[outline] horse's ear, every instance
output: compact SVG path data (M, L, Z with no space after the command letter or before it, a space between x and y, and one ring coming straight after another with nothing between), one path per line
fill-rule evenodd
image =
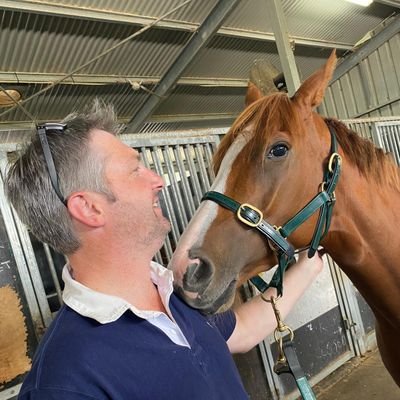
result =
M263 95L260 89L253 83L249 81L246 96L245 101L245 105L246 107L253 103L262 97L263 97Z
M323 99L325 91L333 75L334 70L337 62L336 52L337 51L333 50L330 56L325 65L314 73L307 79L303 83L293 96L293 100L300 105L309 109L312 109L320 105Z

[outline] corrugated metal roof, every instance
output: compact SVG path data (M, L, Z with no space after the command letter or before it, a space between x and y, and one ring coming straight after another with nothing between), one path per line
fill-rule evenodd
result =
M125 24L107 23L77 19L73 20L46 15L34 15L26 13L7 11L3 11L1 17L1 25L0 46L3 56L0 60L1 71L7 71L53 73L68 73L124 39L140 29L135 26L129 26ZM140 76L161 76L169 65L173 62L181 48L186 42L190 35L184 32L177 32L166 30L149 30L141 35L139 40L133 40L121 46L105 57L81 71L86 74L125 75L133 71Z
M149 23L185 1L181 0L134 0L78 0L46 1L0 0L0 85L20 90L24 100L44 89L50 83L70 73L139 30L144 23ZM277 69L282 70L272 33L271 15L264 0L242 0L225 21L219 31L197 55L178 81L178 85L156 110L145 130L157 126L190 128L190 124L197 127L231 120L242 108L249 71L255 60L269 60ZM109 101L114 102L122 119L129 120L150 95L148 91L133 91L130 81L134 81L151 90L173 64L195 29L200 25L216 4L217 0L193 1L171 15L159 27L150 29L77 72L73 77L23 104L38 120L59 120L72 110L85 104L98 95ZM295 58L302 80L324 63L335 43L344 50L354 43L398 9L377 3L365 9L341 0L282 0L290 36L295 40ZM7 128L28 122L28 118L19 109L9 110L0 108L0 126Z

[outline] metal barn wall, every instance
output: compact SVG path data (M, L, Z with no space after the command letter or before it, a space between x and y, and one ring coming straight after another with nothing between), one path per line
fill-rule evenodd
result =
M319 109L320 113L326 116L335 117L342 119L348 118L392 116L396 116L400 115L400 70L398 67L400 64L400 34L396 34L373 52L366 58L329 86L322 104Z

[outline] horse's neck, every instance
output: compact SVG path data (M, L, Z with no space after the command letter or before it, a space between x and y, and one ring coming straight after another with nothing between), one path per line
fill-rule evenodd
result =
M374 311L377 317L387 318L394 315L399 315L398 310L400 306L400 270L399 266L400 254L400 237L399 233L400 225L400 192L392 188L381 186L362 177L358 172L353 171L345 176L337 191L337 202L330 232L324 245L329 253L340 267L350 278ZM396 324L400 325L400 316Z

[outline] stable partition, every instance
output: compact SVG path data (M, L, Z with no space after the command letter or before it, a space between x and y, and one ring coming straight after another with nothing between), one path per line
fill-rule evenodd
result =
M7 305L2 304L0 319L1 344L5 347L0 352L13 366L20 359L22 363L20 368L4 368L0 358L0 400L11 399L16 395L38 342L62 303L61 294L63 286L60 275L65 258L31 236L6 201L0 181L0 207L0 299L8 299ZM374 346L375 340L372 314L365 302L351 283L330 259L326 258L326 267L324 271L293 310L286 322L295 332L295 346L301 365L313 385L355 355L360 355ZM228 129L209 130L122 136L122 140L139 151L145 165L153 169L165 179L166 185L160 200L164 212L173 225L164 245L154 258L165 266L170 259L182 232L200 203L203 193L208 190L214 178L212 167L212 157L221 137ZM252 399L295 399L298 395L294 383L289 376L278 377L273 371L277 349L272 335L250 354L235 358L246 387ZM344 121L363 136L372 139L380 146L386 146L393 151L399 148L399 119L387 121L380 120L358 120ZM4 341L5 332L3 322L10 312L15 314L16 325L13 329L22 335L17 350ZM0 164L3 177L7 162L20 144L0 144ZM244 287L245 297L253 296L257 291L250 284Z

